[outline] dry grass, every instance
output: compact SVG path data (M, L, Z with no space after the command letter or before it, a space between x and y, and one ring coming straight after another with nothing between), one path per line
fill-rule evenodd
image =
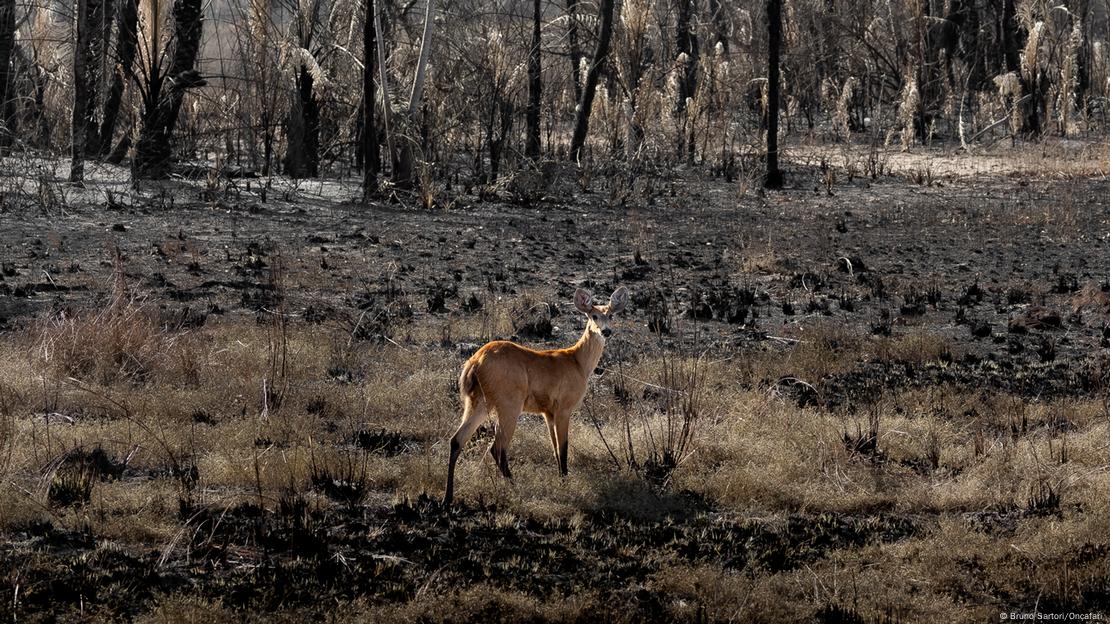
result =
M489 460L481 433L464 453L457 476L461 499L503 509L507 521L572 518L603 511L641 519L686 512L690 495L726 517L752 518L778 528L793 515L894 516L921 522L923 533L903 539L838 550L802 569L743 573L712 563L664 562L644 586L669 597L666 608L674 617L765 621L815 617L820 609L842 608L871 617L981 619L1036 593L1048 604L1064 604L1106 585L1110 469L1104 456L1110 421L1102 400L1029 403L1007 396L933 388L890 392L871 405L848 411L803 406L775 389L784 376L815 383L869 359L936 363L949 351L942 337L917 332L889 340L827 326L812 328L781 351L742 353L734 359L673 359L622 349L619 368L593 380L586 409L571 423L571 477L559 478L541 419L526 416L511 447L515 481L506 484ZM247 501L272 509L290 491L299 492L317 506L376 505L424 494L439 496L446 455L444 440L459 416L454 382L462 355L451 348L351 341L346 328L291 325L276 345L272 326L227 321L184 333L161 326L139 300L125 300L99 312L44 320L25 336L8 336L0 347L0 526L11 529L35 520L89 530L100 538L180 556L181 503L223 509ZM597 612L599 598L586 592L558 609L533 597L478 586L455 593L437 589L408 604L351 604L349 619L423 620L446 603L464 614L503 610L566 619ZM73 449L98 449L128 468L121 479L94 479L88 504L60 506L46 495L54 464ZM202 598L170 597L148 616L151 620L222 617L228 607ZM278 347L286 354L286 392L279 406L263 400L263 382ZM390 431L409 441L395 455L358 448L359 433ZM844 433L867 429L870 419L877 424L876 450L866 454L845 444ZM498 327L510 325L508 301L493 305ZM663 478L651 474L650 461L671 461ZM36 344L33 358L21 354L25 344ZM1064 578L1053 572L1063 566L1073 570Z
M105 308L93 314L73 316L64 313L42 322L37 334L34 347L44 369L57 376L78 378L103 385L111 385L118 382L142 383L163 372L168 380L187 382L195 378L195 372L186 368L193 362L192 354L179 351L179 335L166 329L142 301L131 299L116 299Z
M1062 139L1047 139L1035 150L998 145L990 149L976 151L972 154L944 149L917 148L910 152L892 146L879 150L890 174L912 177L926 171L938 179L980 179L987 176L1003 176L1015 179L1104 179L1110 171L1107 167L1110 145L1104 142L1081 142ZM872 156L875 149L867 146L849 146L808 145L795 147L792 152L798 158L804 161L820 162L822 158L829 162L859 160Z

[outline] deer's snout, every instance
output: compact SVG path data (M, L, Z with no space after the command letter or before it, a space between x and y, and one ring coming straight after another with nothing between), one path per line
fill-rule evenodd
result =
M611 336L613 332L610 328L607 327L603 329L602 328L601 332L603 336L607 338Z

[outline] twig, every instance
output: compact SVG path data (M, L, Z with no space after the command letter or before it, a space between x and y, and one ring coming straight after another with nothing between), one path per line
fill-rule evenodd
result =
M621 467L621 463L615 454L608 442L601 429L599 420L595 417L591 406L587 404L585 408L589 416L591 422L594 426L607 450L618 469Z
M975 142L978 138L1002 124L1008 122L1013 111L1018 106L1031 97L1031 94L1027 94L1014 103L1007 115L992 123L972 137L967 143L969 144ZM969 147L967 151L971 151Z
M407 352L411 352L410 349L398 343L392 339L387 336L383 336L381 337L395 346Z
M25 495L31 502L44 510L61 523L64 519L47 506L43 504L38 500L35 497L32 492L21 486L14 481L9 480L10 485Z
M121 410L125 419L135 424L141 429L153 437L163 448L175 469L179 467L176 456L166 441L160 436L148 425L133 415L129 408L107 395L87 387L74 377L69 377L61 380L64 383L109 402Z
M352 345L354 338L361 326L363 320L366 314L366 310L363 310L359 318L351 332L349 338L347 345L348 349Z
M620 371L615 373L645 386L678 394L685 394L687 391L662 386L638 379ZM598 366L597 369L606 372L610 372L611 369Z

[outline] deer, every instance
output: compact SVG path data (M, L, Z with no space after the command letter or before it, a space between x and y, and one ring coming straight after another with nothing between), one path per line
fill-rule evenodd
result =
M455 466L463 448L483 421L489 418L496 420L495 437L488 450L503 477L511 481L508 450L522 411L542 415L546 423L552 448L561 476L567 477L568 434L571 416L583 402L589 377L596 369L612 331L610 324L613 315L623 310L628 302L628 289L621 287L614 291L605 305L595 305L591 293L579 287L573 295L574 307L586 316L586 326L579 340L571 347L548 350L537 350L506 340L491 341L480 348L463 364L459 379L459 389L463 410L461 422L451 439L446 486L442 506L448 508L453 501Z

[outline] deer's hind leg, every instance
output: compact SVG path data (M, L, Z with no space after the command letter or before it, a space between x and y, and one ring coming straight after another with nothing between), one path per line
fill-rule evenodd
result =
M498 402L495 408L497 419L497 428L494 440L490 447L489 451L502 475L508 479L512 479L511 471L509 467L508 456L508 448L515 431L523 406L523 402L503 400Z
M462 449L488 415L486 403L481 397L464 399L464 410L461 423L451 439L451 446L445 492L443 502L444 506L450 505L453 499L453 490L455 466Z

